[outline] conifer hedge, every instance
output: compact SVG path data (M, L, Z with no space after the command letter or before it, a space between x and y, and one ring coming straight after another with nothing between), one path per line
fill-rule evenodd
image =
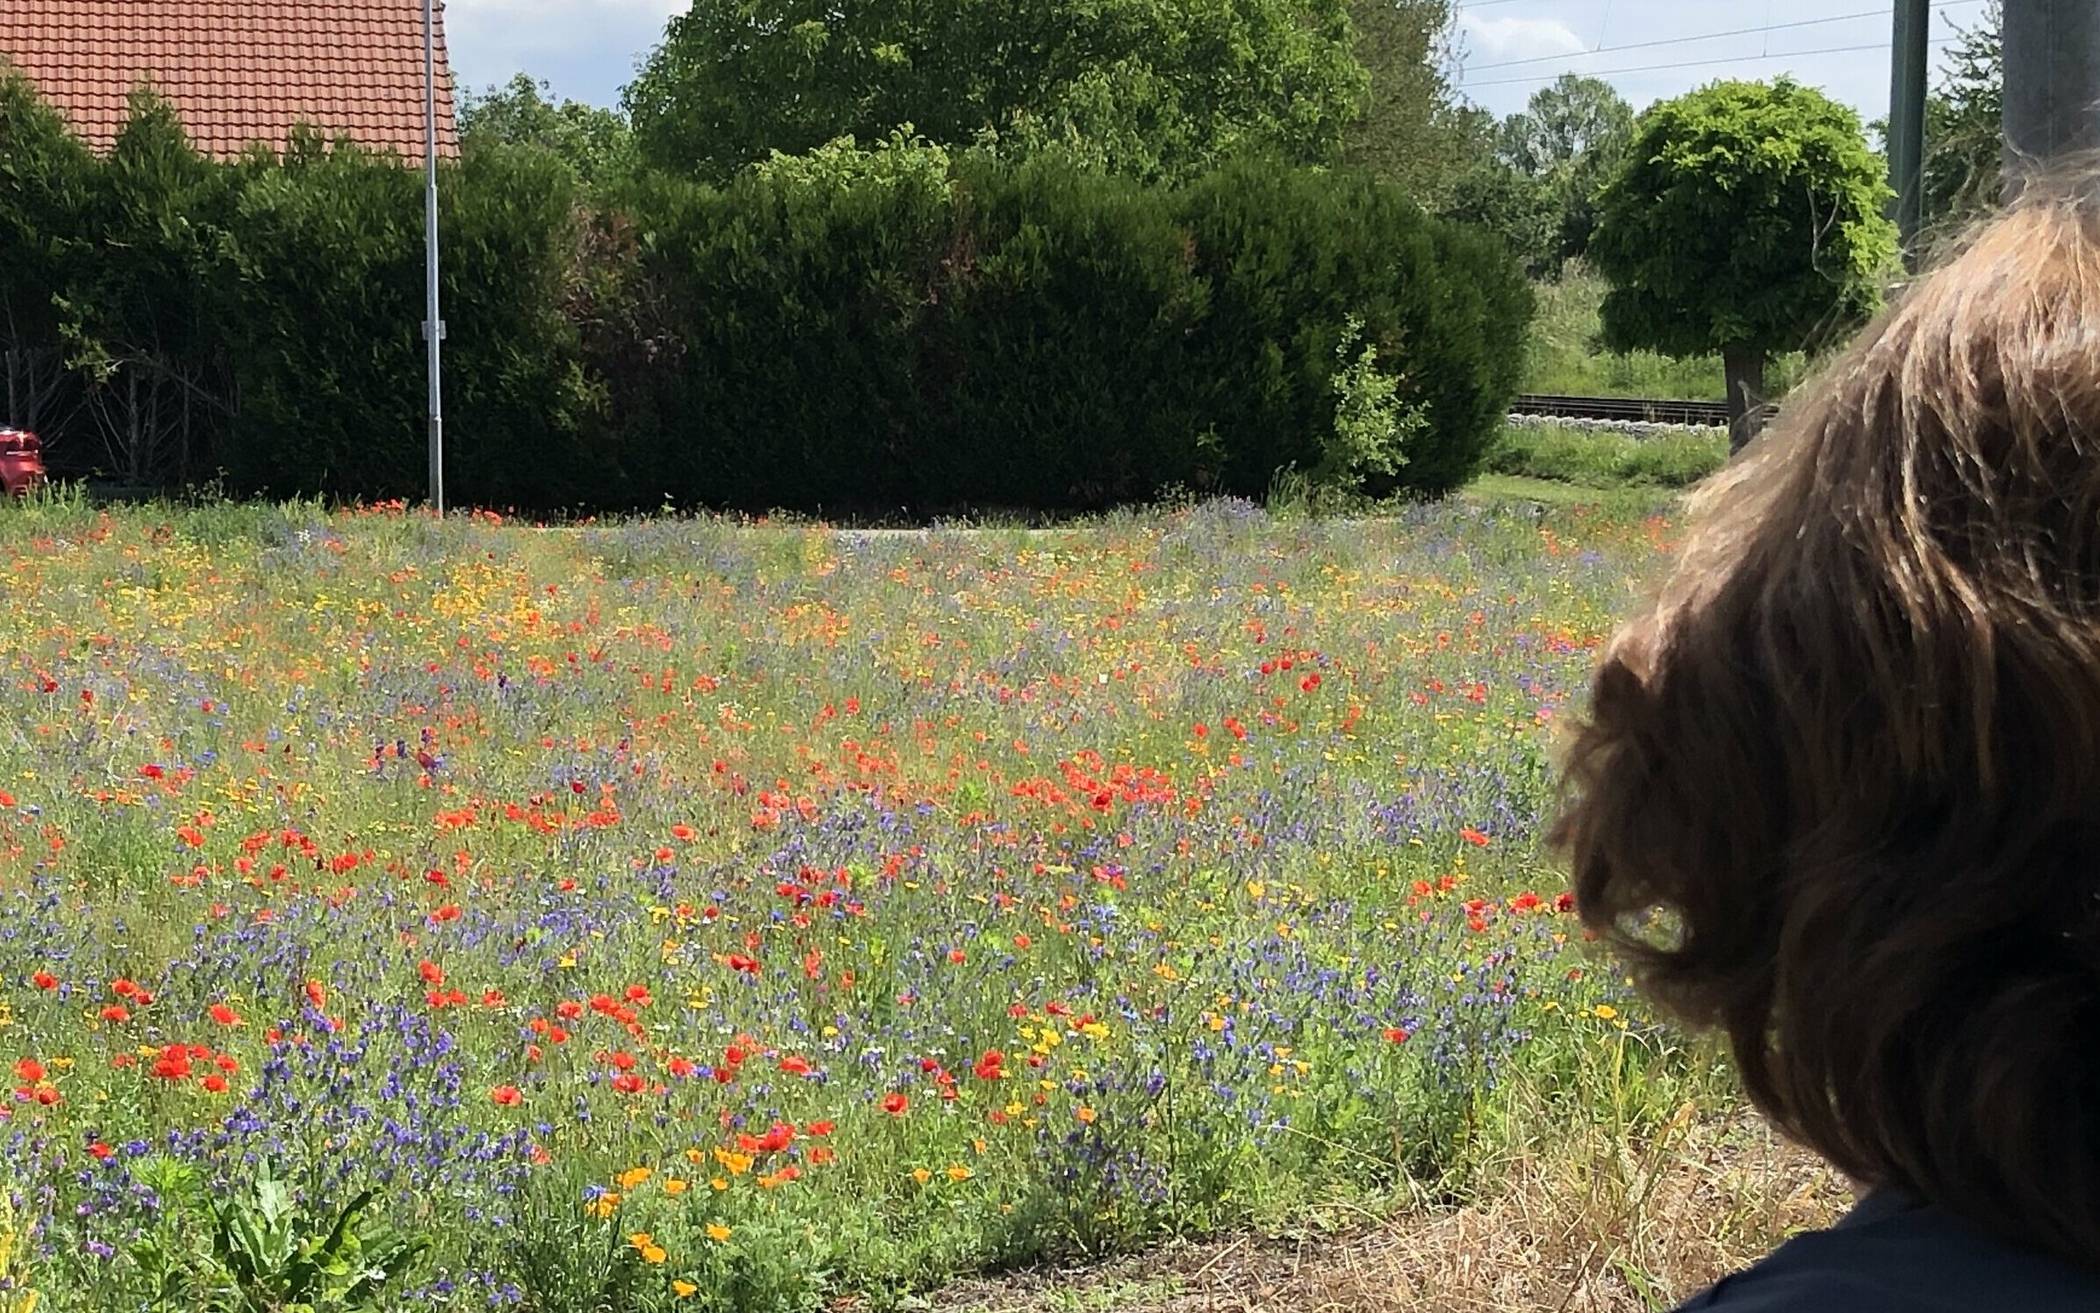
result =
M1053 151L1017 161L897 139L865 149L844 142L752 167L721 187L650 175L585 200L558 164L528 148L485 147L442 169L448 488L456 502L543 510L691 505L849 513L1085 508L1146 499L1171 488L1262 496L1281 470L1366 491L1446 492L1475 472L1513 390L1530 295L1511 258L1367 177L1243 159L1176 187L1109 175ZM112 154L90 156L19 76L0 79L0 406L41 429L60 469L161 485L222 480L234 492L413 498L424 474L420 175L391 158L308 135L226 166L198 158L167 109L143 92Z

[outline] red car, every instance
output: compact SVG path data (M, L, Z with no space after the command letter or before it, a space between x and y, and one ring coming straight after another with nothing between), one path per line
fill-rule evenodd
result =
M47 476L41 457L41 444L36 434L0 426L0 492L10 496L23 494L44 483Z

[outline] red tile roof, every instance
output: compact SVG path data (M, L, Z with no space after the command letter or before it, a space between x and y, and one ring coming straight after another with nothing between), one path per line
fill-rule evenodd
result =
M173 106L198 149L216 158L232 158L253 140L281 149L301 121L419 163L424 156L422 0L0 0L0 61L15 64L92 148L108 150L125 119L127 95L145 81ZM439 156L457 155L451 78L439 18L437 38Z

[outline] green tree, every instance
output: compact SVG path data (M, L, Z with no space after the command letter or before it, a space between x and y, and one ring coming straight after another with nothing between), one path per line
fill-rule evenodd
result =
M1541 183L1556 210L1553 263L1585 255L1596 223L1596 195L1621 164L1633 133L1635 115L1629 103L1609 84L1596 78L1567 73L1532 95L1525 109L1506 118L1497 133L1498 154L1511 168Z
M844 7L825 0L700 0L674 19L626 93L625 102L644 161L703 178L721 179L775 152L797 154L837 138L877 140L906 125L935 145L967 145L991 135L1028 149L1057 145L1102 165L1139 176L1181 176L1222 155L1256 148L1296 162L1331 162L1361 104L1366 74L1351 52L1346 0L1049 0L1021 5L975 0L869 0Z
M1896 258L1896 232L1884 213L1890 196L1880 159L1868 148L1857 113L1814 90L1783 78L1774 83L1720 82L1651 108L1641 116L1625 167L1603 189L1590 257L1613 285L1602 306L1604 340L1614 351L1648 348L1679 357L1719 351L1723 359L1736 446L1751 437L1753 405L1762 393L1764 365L1771 351L1803 345L1813 334L1862 319L1878 305L1882 277Z
M1533 279L1557 275L1561 262L1557 241L1560 212L1555 195L1544 181L1521 172L1503 160L1493 157L1481 159L1455 177L1440 209L1442 216L1489 232L1501 239Z
M69 362L86 382L85 400L112 472L136 485L185 480L194 473L214 430L232 408L230 362L218 329L224 287L212 274L217 239L235 199L238 171L209 162L193 149L172 107L143 87L131 94L128 116L107 159L98 163L82 218L90 246L57 303Z
M2003 115L2002 6L1994 0L1974 27L1961 29L1942 66L1940 84L1927 99L1923 210L1927 223L1943 229L1964 224L1998 204L2001 195Z
M1346 133L1344 156L1347 162L1398 184L1427 205L1440 206L1451 197L1457 180L1472 162L1474 129L1467 111L1456 102L1450 79L1449 39L1453 10L1450 0L1351 0L1349 11L1356 56L1369 76L1362 114Z
M587 187L596 187L626 175L632 169L633 139L626 118L621 112L570 100L553 101L548 84L519 72L508 84L465 95L459 112L463 147L469 151L494 143L541 149L562 162L576 179Z
M59 342L58 301L87 230L83 213L93 162L85 147L69 132L63 119L38 97L26 78L0 62L0 372L5 374L0 389L0 420L33 429L41 428L51 406L67 391L68 376Z

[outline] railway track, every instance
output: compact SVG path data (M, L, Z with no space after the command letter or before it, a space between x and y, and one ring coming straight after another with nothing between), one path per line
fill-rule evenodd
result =
M1512 413L1556 418L1726 427L1729 421L1727 404L1721 402L1534 394L1521 394L1511 406Z

